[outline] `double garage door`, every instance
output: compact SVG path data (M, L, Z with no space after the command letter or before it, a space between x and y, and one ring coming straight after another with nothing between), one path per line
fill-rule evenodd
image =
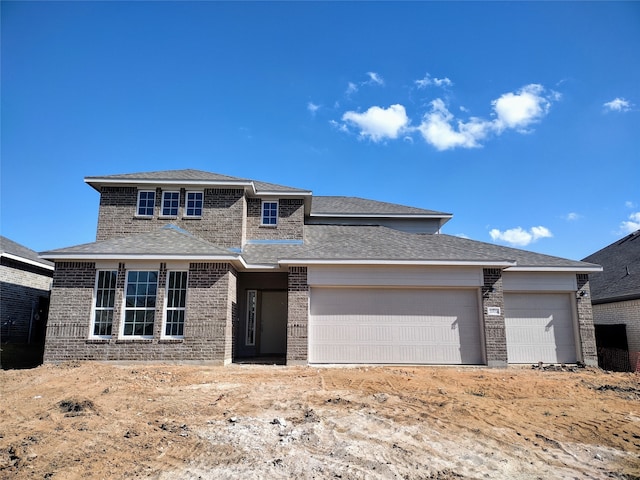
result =
M310 298L309 343L309 363L442 364L483 364L483 354L477 289L346 288L312 287Z
M309 363L433 364L484 364L483 339L480 308L477 289L376 288L368 287L342 288L332 287L311 287L310 300L309 335ZM573 310L570 293L505 293L505 320L508 363L575 363L577 359Z

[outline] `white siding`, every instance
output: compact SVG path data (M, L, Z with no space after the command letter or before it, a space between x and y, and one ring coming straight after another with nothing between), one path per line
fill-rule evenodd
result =
M575 273L565 272L558 273L546 272L513 272L505 271L503 274L503 287L504 291L527 291L568 292L570 291L575 292L577 289L576 277Z
M508 363L575 363L577 359L575 341L574 315L571 303L574 294L562 293L505 293L505 319Z
M483 273L482 268L464 267L425 267L419 266L401 267L367 266L332 267L314 266L308 268L308 284L312 286L411 286L434 287L480 287L483 282Z
M318 363L478 364L483 363L477 289L446 290L442 289L335 288L324 288L312 287L310 299L309 343L309 363Z

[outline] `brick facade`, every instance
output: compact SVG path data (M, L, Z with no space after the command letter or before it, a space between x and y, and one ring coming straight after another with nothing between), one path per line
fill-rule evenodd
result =
M309 287L307 283L307 267L289 267L288 296L287 346L287 352L286 359L287 365L306 364L308 357L308 337L309 295Z
M153 217L136 217L137 209L138 188L132 187L103 187L101 191L97 233L97 241L149 232L170 223L185 229L199 237L221 247L241 247L245 237L245 198L243 189L204 189L202 216L198 218L184 217L186 192L192 190L180 189L180 205L177 217L161 217L162 189L156 188L154 213ZM176 190L167 187L166 191Z
M594 322L597 325L605 325L624 324L626 327L627 340L629 352L629 362L632 370L639 371L640 361L640 299L633 299L633 300L596 304L592 306Z
M124 262L119 264L113 320L113 335L109 338L91 338L91 314L96 275L95 263L89 262L57 262L55 272L46 340L44 361L48 363L70 360L206 362L216 364L230 363L232 359L232 328L236 314L236 271L231 265L224 263L193 263L189 265L189 272L184 337L180 339L162 337L163 311L167 270L163 262L158 269L158 285L153 338L133 339L120 336L126 269Z
M303 240L304 216L304 201L301 199L279 199L278 204L278 222L276 226L261 226L262 216L262 199L256 198L247 198L247 214L246 218L247 226L247 240Z
M482 290L482 302L486 359L488 367L506 367L508 361L507 352L504 297L502 275L502 269L483 269L483 276L484 280ZM488 315L490 306L499 309L499 314Z
M35 339L35 334L41 330L41 325L46 320L40 311L45 305L50 294L53 272L49 270L30 265L3 257L0 266L0 323L2 327L0 331L0 340L18 343L27 343L30 339L30 328L31 330L31 341Z
M597 351L593 318L588 274L576 274L578 292L585 292L584 296L577 295L577 308L580 350L582 355L582 360L586 365L593 366L597 366Z

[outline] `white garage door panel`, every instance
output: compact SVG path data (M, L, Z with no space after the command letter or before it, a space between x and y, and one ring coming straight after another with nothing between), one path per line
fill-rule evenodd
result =
M545 294L533 293L525 294L505 293L505 318L508 363L535 363L541 361L545 363L575 363L577 359L576 354L571 295L567 294Z
M309 335L309 363L411 363L474 364L483 363L476 290L379 289L375 288L321 288L315 287L311 289Z

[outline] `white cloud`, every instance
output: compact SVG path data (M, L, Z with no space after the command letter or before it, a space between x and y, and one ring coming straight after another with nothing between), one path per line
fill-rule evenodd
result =
M478 141L484 139L491 129L491 123L472 117L468 123L457 121L457 129L450 124L454 119L453 115L449 112L444 103L441 99L437 99L431 102L431 112L426 114L417 129L422 135L425 141L440 151L458 147L470 148L479 147Z
M459 234L454 234L454 236L465 239L469 239L471 238L467 235L463 233L457 233Z
M432 145L439 150L445 150L458 147L465 148L473 148L481 146L480 142L485 139L491 134L501 134L507 129L514 129L522 133L526 131L526 127L538 121L548 113L552 101L559 99L559 94L553 91L547 92L541 85L531 84L524 87L515 93L511 92L504 94L492 102L496 118L492 120L487 120L476 117L470 117L468 121L456 120L446 106L443 100L437 99L431 102L431 111L424 115L422 122L417 128L427 143Z
M374 72L367 72L367 76L368 75L370 79L367 83L380 85L384 85L384 81L380 75Z
M440 87L452 86L453 82L447 77L441 78L431 77L430 73L426 73L423 79L416 80L414 82L419 89L422 89L427 87L433 85Z
M352 82L348 82L348 84L347 89L345 93L347 96L352 94L358 91L358 85Z
M529 245L531 243L536 241L541 238L548 238L553 236L551 232L546 227L540 226L532 227L528 232L520 227L506 230L503 232L497 229L492 229L489 233L491 237L494 241L499 241L507 243L513 246L518 246L520 247Z
M621 222L620 228L622 233L631 233L636 231L640 229L640 210L639 212L635 212L629 215L629 220Z
M635 208L636 206L636 204L634 202L630 201L626 201L625 203L625 207L631 209Z
M579 214L574 212L569 212L564 218L569 221L575 221L583 217Z
M603 106L606 110L611 111L622 112L626 112L630 110L633 105L628 101L626 99L617 97L613 100L609 102L604 103Z
M511 92L504 94L496 100L492 101L492 105L497 117L495 124L497 130L508 128L524 131L529 125L538 121L548 113L551 104L551 100L557 100L559 97L557 93L552 91L545 96L545 90L543 86L538 84L531 84L522 88L515 93Z
M376 106L370 107L365 113L360 113L352 111L348 111L343 115L342 120L355 125L360 131L360 136L370 138L373 142L378 142L388 138L393 139L397 138L407 127L409 122L406 112L405 107L399 104L395 104L386 109Z
M315 104L312 102L308 102L307 107L308 110L313 114L314 114L320 109L320 105Z

